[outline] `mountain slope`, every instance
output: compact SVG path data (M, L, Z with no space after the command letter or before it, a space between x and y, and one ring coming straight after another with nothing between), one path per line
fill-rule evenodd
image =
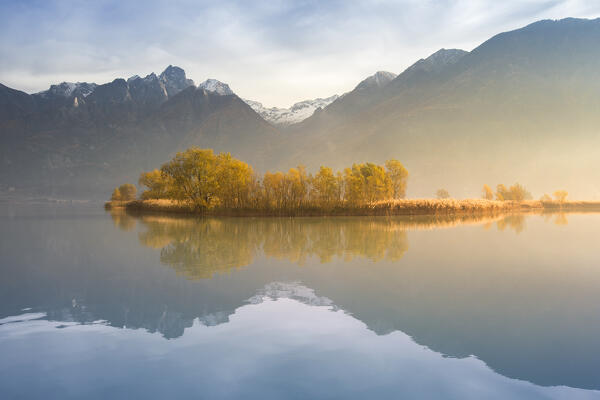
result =
M159 75L118 79L104 85L62 84L42 94L29 95L0 85L0 191L13 187L57 195L101 193L104 197L111 187L126 180L135 181L140 170L157 167L176 152L192 144L229 152L255 166L261 172L304 164L313 170L323 163L338 169L356 162L383 162L391 157L403 161L410 173L408 196L432 196L438 188L446 188L455 196L479 196L481 185L520 181L537 196L563 187L575 197L600 197L600 183L595 172L600 169L597 153L600 138L600 20L567 19L555 21L541 21L519 29L494 36L470 52L442 49L398 74L379 72L361 82L352 90L300 122L281 127L267 122L223 83L209 79L196 88L181 69L171 66Z
M30 95L2 86L0 90L0 111L2 128L0 158L2 165L0 172L0 190L16 189L27 194L41 194L45 196L93 198L106 195L119 182L136 182L141 171L157 167L179 151L193 145L214 148L219 151L229 151L238 157L256 159L255 143L270 143L278 132L232 92L224 94L195 87L180 68L170 66L158 76L153 73L143 78L135 76L126 80L120 78L103 85L85 84L94 89L87 94L80 90L82 84L61 84L39 94ZM265 152L270 146L260 146Z
M377 95L358 105L340 106L342 98L308 120L291 128L291 146L297 150L281 159L293 164L302 160L313 168L325 160L338 168L355 161L383 161L390 158L401 159L411 173L409 195L432 196L437 188L447 187L451 194L477 196L482 184L521 181L537 194L563 187L570 188L575 196L600 196L600 187L593 173L600 165L593 150L600 142L597 126L600 122L600 49L596 44L600 38L600 20L567 19L558 21L542 21L518 30L497 35L470 52L437 53L416 63L378 91Z

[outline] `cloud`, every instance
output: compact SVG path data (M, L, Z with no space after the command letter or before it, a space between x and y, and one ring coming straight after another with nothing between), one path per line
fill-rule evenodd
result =
M5 2L0 5L0 82L30 92L46 89L50 84L65 80L106 82L114 78L160 71L170 64L180 65L197 83L209 77L225 81L241 96L258 100L267 105L287 106L296 101L348 91L362 79L378 70L400 72L412 63L442 47L457 47L469 50L496 33L517 28L542 18L593 17L600 15L600 5L580 0L484 1L449 0L293 1L274 0L232 1L149 0L145 2L101 0L95 2L41 1L24 0L19 2Z

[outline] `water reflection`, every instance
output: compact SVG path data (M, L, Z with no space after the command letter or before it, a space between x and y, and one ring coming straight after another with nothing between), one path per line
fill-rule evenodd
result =
M462 225L481 224L488 228L495 222L499 230L511 229L518 233L525 228L525 215L492 216L479 215L390 217L362 218L357 217L341 218L233 218L226 219L159 216L141 216L136 219L122 211L117 210L110 213L115 225L127 231L132 230L137 220L144 229L139 234L139 240L145 246L161 250L160 261L190 279L211 278L214 274L245 266L253 262L257 253L261 252L266 256L303 265L310 258L316 258L321 263L329 263L335 258L351 261L356 258L363 258L372 261L399 261L408 250L407 230L451 228Z
M391 398L430 399L598 399L600 393L567 387L543 387L521 380L507 378L496 373L477 357L453 358L444 356L416 343L402 331L379 337L356 318L330 306L307 288L288 285L268 288L254 297L252 303L238 307L229 323L208 327L196 323L180 340L168 341L141 331L114 332L114 328L98 325L77 326L71 323L61 324L24 317L22 323L0 325L0 337L10 337L2 356L12 361L9 369L3 370L0 362L2 392L5 398L42 398L105 399L110 392L110 398L172 398L187 397L209 399L383 399ZM52 346L36 345L40 337L48 341ZM33 382L30 377L40 377Z
M299 219L176 219L150 216L139 218L144 230L139 235L140 242L146 246L161 249L160 261L191 279L199 279L210 278L216 273L248 265L252 262L259 251L272 258L286 260L303 265L310 258L315 258L322 263L329 263L335 256L350 261L355 258L365 258L372 261L386 260L391 261L400 260L409 247L403 225L390 220L348 219L323 219L319 218Z
M600 272L589 269L587 259L596 254L591 245L573 252L574 241L584 233L569 233L557 238L551 224L538 225L527 233L527 221L538 216L517 214L495 217L473 216L431 216L384 218L222 219L173 218L152 216L138 218L141 242L161 247L161 261L190 279L203 279L231 269L252 264L260 256L304 266L279 275L304 283L362 321L379 334L403 331L434 350L455 357L467 357L474 354L505 375L547 385L567 383L581 387L599 387L600 380L595 371L600 369L600 350L585 352L599 346L600 318L592 305L600 301ZM542 220L564 227L567 220L564 214L542 214ZM573 375L568 359L576 356L580 369ZM481 228L488 231L485 235L473 233ZM471 225L475 231L456 230ZM551 252L556 252L553 259L547 259ZM507 230L519 234L506 236ZM586 276L587 282L580 281L582 274ZM489 229L496 225L496 235ZM565 324L565 318L575 319ZM561 251L561 246L572 251Z
M546 216L369 218L223 219L174 218L161 216L133 216L114 213L109 218L87 219L22 220L10 219L1 224L0 273L11 278L0 280L0 318L22 314L24 308L60 325L103 323L112 327L160 333L159 338L177 339L163 342L183 342L198 326L232 330L239 310L267 299L290 299L311 307L328 307L361 325L376 337L405 334L434 354L466 359L478 359L503 376L547 386L563 385L599 390L600 350L600 269L600 256L596 250L600 215L569 215L569 225L555 225L560 215L545 220ZM239 331L236 337L241 342L256 340ZM306 338L306 347L327 351ZM273 324L262 326L262 333L266 335Z

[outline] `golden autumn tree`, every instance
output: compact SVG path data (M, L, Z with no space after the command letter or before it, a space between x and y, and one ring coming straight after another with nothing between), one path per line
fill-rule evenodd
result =
M561 203L566 201L566 199L568 196L568 192L565 190L558 190L553 193L553 194L557 201L561 202Z
M393 193L393 184L390 177L382 166L370 163L367 163L361 167L361 172L366 182L365 189L366 201L371 202L392 198Z
M359 165L355 164L350 168L344 168L344 185L346 190L345 194L345 198L348 202L353 203L358 203L364 200L364 192L363 188L364 184L360 170Z
M321 166L318 173L313 177L312 184L312 191L311 196L318 204L329 205L340 200L339 178L334 175L332 168Z
M172 199L188 202L198 208L207 208L213 206L217 196L217 191L218 187L216 169L217 159L212 150L208 149L191 148L183 152L177 153L175 157L161 167L161 172L172 181L173 185L169 194Z
M299 166L296 168L291 168L286 175L284 184L287 196L287 202L289 206L301 206L306 200L308 194L309 184L309 180L304 166Z
M133 184L127 183L122 185L118 188L121 198L122 201L126 201L135 200L137 191L137 189Z
M266 172L263 178L263 186L266 204L267 206L272 207L281 208L285 203L285 175L281 172L276 172L274 173Z
M494 198L494 193L492 189L486 184L484 184L482 191L482 198L486 199L487 200L493 200Z
M122 199L122 197L119 189L118 187L114 189L111 196L111 201L121 201Z
M496 194L497 200L504 201L520 201L527 200L532 198L531 194L526 189L524 186L518 183L513 184L510 188L506 188L506 186L502 184L497 185L497 190Z
M386 161L385 165L388 174L392 182L393 192L393 198L397 199L404 198L406 195L407 180L409 175L407 170L400 161L394 159Z
M500 201L510 200L510 195L509 191L504 184L498 184L496 190L496 199Z
M436 192L436 197L439 199L446 199L450 198L450 196L449 192L445 189L441 188L443 189L438 189Z
M172 185L172 180L165 174L163 174L161 170L155 169L155 170L141 174L138 182L140 186L144 186L148 188L141 193L141 199L159 199L168 198L171 190L173 190Z
M384 166L369 163L355 164L341 172L334 173L331 168L322 166L314 177L308 174L305 167L301 165L286 172L266 172L261 180L254 172L251 166L234 158L228 153L215 154L211 149L191 148L183 152L177 153L173 159L162 165L160 169L142 173L138 183L146 188L141 195L142 199L168 199L186 202L196 208L205 209L214 207L233 208L243 207L285 209L290 208L300 208L307 205L330 205L340 202L347 202L357 204L404 197L408 172L398 160L388 160ZM132 190L119 188L121 198Z
M222 153L217 156L215 167L215 171L217 183L217 195L221 206L228 208L242 207L247 204L250 194L250 186L253 175L252 168L246 163L231 157L230 153Z
M346 197L349 202L357 203L362 202L372 202L391 198L393 194L393 184L391 179L383 167L372 163L365 163L361 164L353 164L352 168L346 168L344 171L344 181L346 193Z
M520 201L527 200L532 198L531 194L525 189L525 187L518 183L517 182L509 188L511 200Z

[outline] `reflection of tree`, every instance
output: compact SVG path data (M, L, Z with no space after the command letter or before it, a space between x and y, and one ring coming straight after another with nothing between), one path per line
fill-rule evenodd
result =
M322 263L332 262L333 257L343 257L347 260L356 257L362 257L376 261L386 259L394 261L400 259L408 248L406 236L402 223L398 220L382 219L348 218L308 219L268 221L262 232L264 236L263 249L267 256L278 258L284 258L294 262L302 263L307 257L318 257Z
M161 249L161 261L190 279L203 279L212 277L216 273L224 272L250 264L260 250L267 256L302 264L310 257L315 257L323 263L331 262L335 257L346 260L363 258L373 261L396 261L401 259L408 249L406 231L412 229L429 229L451 227L463 224L488 224L496 221L501 231L508 227L519 232L524 228L524 217L515 215L504 217L492 217L480 215L381 217L293 218L195 218L160 216L141 216L140 221L147 229L139 234L139 241L146 246ZM124 224L120 222L118 226L130 229L130 223Z
M565 226L569 224L568 217L567 219L567 214L564 212L555 212L549 211L551 212L546 212L542 214L544 218L545 222L549 223L552 222L556 225L559 226Z
M569 223L565 213L561 213L557 214L554 221L555 225L561 226L565 226Z
M110 208L110 214L112 219L115 226L125 231L130 231L134 229L136 222L135 218L127 214L123 208Z
M187 277L193 279L211 278L215 273L223 272L250 264L257 252L261 250L269 257L284 259L301 264L309 257L316 257L324 263L329 262L335 257L351 258L362 257L375 261L385 259L393 261L400 259L408 249L407 240L402 221L390 219L342 218L307 218L285 219L276 218L258 219L235 218L229 219L203 218L199 219L150 216L139 219L147 229L139 234L140 242L146 246L161 249L161 261Z
M157 218L148 217L141 220L148 229L139 235L140 242L148 247L161 248L161 262L170 266L180 273L192 279L202 279L212 277L215 273L228 271L229 269L248 265L252 260L255 253L257 244L255 240L257 236L252 232L252 225L248 221L234 220L165 218L161 217Z
M500 231L504 231L507 227L511 229L518 233L522 232L525 228L525 215L509 215L497 221L497 226Z

